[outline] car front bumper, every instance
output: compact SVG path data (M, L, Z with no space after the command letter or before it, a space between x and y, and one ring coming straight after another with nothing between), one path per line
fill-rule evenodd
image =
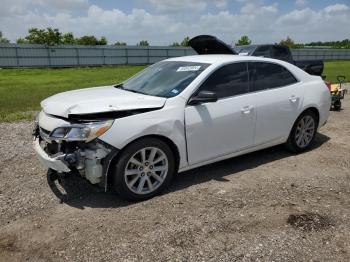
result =
M34 142L33 140L33 145L37 156L39 160L45 168L52 169L58 172L62 173L66 173L71 171L71 170L68 166L63 160L65 156L64 154L59 155L54 157L49 156L44 150L41 146L40 143L39 138L35 138Z

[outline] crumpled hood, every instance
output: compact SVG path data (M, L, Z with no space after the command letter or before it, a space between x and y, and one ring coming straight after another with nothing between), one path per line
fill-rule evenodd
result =
M71 114L86 114L106 112L139 109L160 108L164 106L166 98L157 97L134 93L116 88L113 86L104 86L102 87L97 87L77 90L60 93L50 97L42 101L41 105L45 113L63 117L67 117Z

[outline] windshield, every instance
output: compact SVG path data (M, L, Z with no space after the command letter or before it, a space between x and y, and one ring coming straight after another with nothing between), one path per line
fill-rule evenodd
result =
M200 63L176 61L162 61L164 62L159 62L147 68L135 76L126 81L121 85L115 86L130 91L144 94L169 98L177 95L183 91L199 74L210 65L205 63Z

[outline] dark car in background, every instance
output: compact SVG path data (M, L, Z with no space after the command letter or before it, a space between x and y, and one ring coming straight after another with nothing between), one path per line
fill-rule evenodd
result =
M222 41L213 36L209 35L200 35L195 37L190 40L189 45L199 54L227 54L242 55L262 57L277 59L285 61L295 65L308 73L312 75L322 76L324 65L323 61L319 60L303 60L295 61L290 50L288 46L280 45L276 44L254 45L237 46L233 48Z
M319 60L301 60L295 61L290 50L288 46L281 45L277 44L269 44L265 45L257 45L237 46L233 48L236 53L240 55L254 56L272 58L282 60L294 64L308 73L314 75L322 76L324 65L323 61Z

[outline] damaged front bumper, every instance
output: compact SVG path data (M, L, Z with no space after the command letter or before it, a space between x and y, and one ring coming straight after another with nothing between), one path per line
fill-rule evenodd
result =
M39 160L44 167L48 169L52 169L58 172L63 173L67 173L71 171L71 170L67 164L65 163L64 159L66 156L66 154L62 154L58 156L54 157L50 157L41 146L39 138L35 138L33 144L36 154Z
M60 173L76 173L88 180L90 183L99 185L107 190L108 182L108 173L111 162L117 154L119 150L98 139L96 139L87 143L83 142L69 142L50 139L49 134L50 132L42 128L37 123L33 133L34 137L33 146L39 160L45 168L54 170Z

